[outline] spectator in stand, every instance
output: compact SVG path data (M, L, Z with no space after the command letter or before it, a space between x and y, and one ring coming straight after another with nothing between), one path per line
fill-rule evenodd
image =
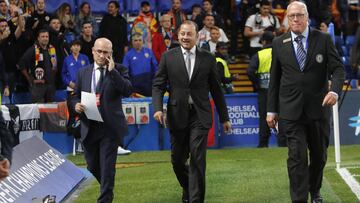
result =
M1 110L0 112L0 182L10 174L10 166L12 155L12 149L14 141L13 137L10 132L9 132L4 119Z
M356 31L356 30L359 26L359 18L360 6L360 2L357 0L348 0L348 20L346 26L346 35L355 35Z
M192 11L191 15L190 20L195 22L196 18L200 15L201 15L202 10L200 5L198 4L194 4L193 6L192 4L191 11Z
M78 40L74 40L70 46L71 54L64 59L64 61L62 71L62 78L63 82L67 87L67 91L72 92L73 92L76 85L76 79L77 73L79 69L90 64L88 57L85 55L80 53L81 47L81 42Z
M143 47L143 39L141 33L136 33L132 35L132 48L126 53L123 61L123 65L127 67L129 70L130 81L131 81L133 88L133 93L137 93L146 97L150 97L152 93L152 82L157 69L158 64L154 55L151 49Z
M69 55L68 52L69 54L68 46L66 42L65 37L61 29L62 26L60 20L56 17L58 16L52 16L54 17L50 20L49 29L48 27L49 33L49 40L51 45L55 47L56 51L56 56L58 64L57 64L58 69L57 74L55 79L56 81L56 88L59 89L64 89L65 87L62 82L61 73L62 65L63 67L64 58Z
M262 0L260 4L260 12L250 16L247 20L245 25L244 36L250 39L250 48L248 52L249 56L250 57L262 48L262 44L260 44L260 39L264 31L270 31L275 32L280 28L280 24L279 21L276 16L272 15L270 12L272 8L270 2L266 0Z
M93 35L93 32L92 23L90 22L85 21L84 23L83 21L81 35L79 39L81 43L81 48L80 52L88 57L90 61L90 63L93 63L92 50L92 46L93 48L96 39Z
M229 57L228 54L228 45L224 42L218 42L216 45L216 49L215 56L217 63L217 69L219 77L219 80L221 83L222 90L224 94L232 94L233 92L234 87L233 86L232 81L236 80L240 80L240 75L236 74L232 75L231 74L229 70L228 64L227 62Z
M204 24L204 18L207 16L205 15L210 15L214 16L215 21L215 25L223 29L224 28L224 24L222 16L221 16L214 11L213 8L214 4L212 0L203 0L203 8L204 12L203 12L198 16L196 17L195 22L197 23L199 30L203 28Z
M177 34L178 29L182 23L183 22L188 19L187 18L186 13L181 10L182 8L182 0L172 0L172 7L170 11L168 11L168 13L171 17L171 22L172 28Z
M355 38L355 42L352 47L350 51L350 64L353 71L356 76L357 81L356 82L356 88L359 89L360 89L360 83L359 85L360 75L360 27L358 27Z
M4 61L5 65L4 69L7 76L8 85L9 89L10 102L12 103L11 96L15 90L16 84L19 79L18 72L16 65L18 61L19 55L18 49L19 45L19 39L22 33L23 28L24 24L24 19L22 16L18 16L16 21L8 21L12 24L10 28L8 23L5 19L0 19L0 50L2 54ZM17 23L16 27L14 23Z
M92 14L90 5L89 3L85 1L80 6L79 13L75 18L75 25L76 23L75 30L76 34L79 35L81 34L82 28L84 22L91 22L93 32L92 35L97 36L99 31L99 28L95 18ZM91 58L93 57L88 57Z
M37 0L36 5L36 9L26 23L27 25L27 27L31 28L34 37L35 36L36 36L38 31L48 26L50 22L51 16L50 14L45 11L46 6L45 1L46 0Z
M321 22L319 26L319 30L325 33L328 33L328 29L329 23L325 22Z
M141 33L143 37L144 42L143 46L151 49L152 45L152 37L153 33L157 32L158 26L158 24L156 20L151 11L150 5L148 1L142 1L141 4L141 10L139 14L135 19L133 23L132 34L139 33Z
M170 49L171 45L175 39L174 40L175 34L173 28L172 30L171 21L171 16L167 14L165 14L161 16L160 21L160 26L157 33L156 31L153 35L152 50L156 58L158 63L160 62L160 59L163 52Z
M3 93L5 97L6 95L8 98L9 94L9 90L8 79L5 70L5 62L2 54L0 51L0 99L2 93ZM0 101L1 103L1 98Z
M220 36L220 28L216 27L218 26L214 26L210 28L210 40L209 40L204 43L203 44L201 48L207 50L213 54L215 54L216 50L217 43L219 42Z
M8 6L5 0L0 0L0 19L5 19L6 21L10 20L11 17L10 16L8 10Z
M125 52L126 52L128 48L127 31L127 21L120 15L119 14L119 9L120 5L119 5L118 1L109 1L108 6L108 13L104 15L100 24L99 29L99 37L103 37L107 38L112 42L113 56L115 62L120 63L121 63L122 60Z
M88 57L85 55L80 53L81 47L81 42L78 40L74 40L71 44L70 48L71 52L71 55L67 56L64 61L62 71L62 76L63 82L67 87L67 105L69 113L68 125L68 134L72 135L77 141L77 145L81 146L80 139L79 141L80 136L79 133L76 133L71 126L75 123L78 118L79 120L79 115L75 112L73 108L71 108L71 101L74 94L74 90L76 85L76 80L78 72L80 69L90 64L89 61Z
M75 28L75 19L71 12L71 8L70 4L66 3L62 3L56 11L56 14L61 23L63 31L63 33L74 32Z
M214 16L210 14L206 14L203 23L204 21L204 26L198 33L199 37L198 38L198 43L199 47L202 47L203 43L208 42L206 41L210 40L210 28L214 26L215 22L214 20L215 20ZM220 33L220 37L218 41L226 42L227 43L229 41L224 31L220 28L219 29Z
M36 43L26 51L20 60L18 66L24 76L27 80L30 88L31 98L33 103L38 103L53 102L55 95L55 77L57 69L57 65L56 54L55 48L49 43L49 32L44 29L39 31Z

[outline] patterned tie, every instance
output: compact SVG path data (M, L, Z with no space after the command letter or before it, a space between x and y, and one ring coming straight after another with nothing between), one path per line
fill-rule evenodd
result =
M297 50L296 55L298 63L299 63L300 69L302 72L304 69L304 68L306 57L306 53L303 45L302 40L304 37L305 36L300 35L295 38L295 42L297 43Z
M191 77L191 53L190 51L186 51L185 53L186 57L186 64L187 72L190 79Z
M98 69L100 72L100 77L97 83L96 88L96 93L100 93L102 86L104 78L104 69L101 65Z

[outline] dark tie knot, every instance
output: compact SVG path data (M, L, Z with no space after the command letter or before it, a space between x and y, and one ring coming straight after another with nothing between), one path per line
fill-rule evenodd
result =
M104 69L104 67L103 66L99 66L98 69L98 70L103 71Z
M302 42L302 39L305 37L301 35L299 35L295 38L295 42L299 43L298 44Z

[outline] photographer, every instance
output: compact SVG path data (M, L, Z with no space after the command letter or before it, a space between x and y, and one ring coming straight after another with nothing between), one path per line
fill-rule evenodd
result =
M262 48L260 41L261 36L263 35L264 31L268 31L277 32L280 27L280 24L278 18L270 13L272 8L272 6L270 2L266 0L265 0L260 3L260 12L250 16L247 20L245 25L244 36L250 39L250 48L248 52L249 57L250 57Z

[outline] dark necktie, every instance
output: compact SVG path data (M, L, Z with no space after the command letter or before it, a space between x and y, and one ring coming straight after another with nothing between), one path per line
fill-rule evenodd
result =
M305 36L300 35L295 38L295 42L297 43L297 50L296 55L298 63L299 63L300 69L302 72L304 69L304 68L306 57L306 53L303 45L302 40L304 37Z
M102 86L104 78L104 68L100 66L98 69L100 72L100 77L97 83L96 88L96 93L100 93Z
M186 59L186 64L187 72L190 79L191 77L191 53L190 51L186 51L185 54L186 56L185 61Z

